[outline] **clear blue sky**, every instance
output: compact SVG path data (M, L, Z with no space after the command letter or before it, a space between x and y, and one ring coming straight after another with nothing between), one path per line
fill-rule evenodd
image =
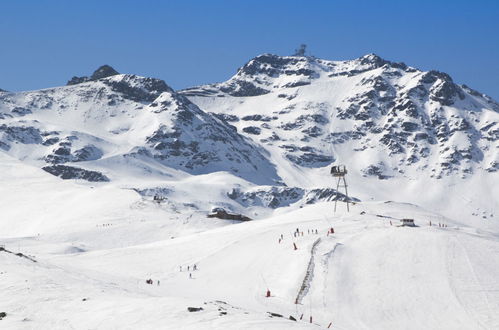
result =
M400 61L424 70L435 69L449 73L457 83L464 83L499 100L499 0L453 1L364 0L250 1L236 0L218 1L128 1L13 0L0 2L0 88L14 91L34 89L63 85L72 75L89 75L100 65L109 64L119 71L161 78L174 88L178 89L199 84L226 80L242 65L255 56L265 52L288 55L301 43L307 44L311 53L317 57L336 60L354 58L373 52L389 60Z

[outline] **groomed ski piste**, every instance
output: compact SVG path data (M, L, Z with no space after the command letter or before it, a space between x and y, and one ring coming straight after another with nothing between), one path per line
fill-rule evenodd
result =
M168 212L133 191L122 189L113 184L97 184L61 180L39 169L23 163L2 153L0 165L0 205L1 213L0 230L3 249L0 253L0 311L7 314L0 321L1 329L326 329L427 329L499 329L499 236L495 227L466 226L464 219L452 220L409 203L382 200L355 203L347 213L345 203L338 204L338 211L333 214L333 203L329 202L281 208L260 219L241 223L198 216L183 217L183 209ZM400 227L400 218L413 218L417 227ZM203 310L188 312L189 306Z

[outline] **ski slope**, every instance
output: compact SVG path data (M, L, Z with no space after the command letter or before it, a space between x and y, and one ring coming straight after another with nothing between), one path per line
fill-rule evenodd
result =
M2 217L2 240L6 249L34 257L37 263L6 252L0 252L0 288L2 295L0 310L8 313L1 322L2 328L21 329L279 329L287 328L308 329L326 328L331 321L334 329L493 329L499 326L499 241L496 233L466 226L411 204L390 202L366 202L354 204L348 214L342 204L334 215L331 202L302 207L282 209L265 219L230 225L222 220L200 219L195 223L176 223L177 236L157 235L158 223L165 225L172 221L162 218L144 223L139 231L129 215L103 214L97 218L104 187L94 187L67 182L67 186L39 193L47 203L65 191L77 199L86 197L87 212L97 212L91 217L63 217L62 206L69 213L75 201L47 204L43 220L45 230L36 235L20 237L16 226L12 226ZM31 183L57 180L42 171L19 165L1 177L4 183L21 174L18 189L13 191L10 203L37 187ZM398 219L405 217L414 218L417 228L398 227ZM116 205L130 202L128 194L112 195ZM119 216L124 217L119 225L97 226L96 221L113 223ZM15 215L31 213L33 218L37 218L32 209L24 208ZM162 213L161 209L144 207L141 212ZM188 312L186 307L204 307L202 312ZM301 288L305 283L306 291L295 304ZM305 234L297 238L292 234L297 228ZM310 268L311 248L317 242ZM280 314L284 317L269 317L268 312ZM93 224L84 230L80 227L87 222ZM186 271L196 263L198 270ZM313 273L305 282L307 269ZM336 233L326 234L331 225ZM144 282L153 278L153 286ZM264 297L268 288L272 297ZM289 316L296 317L297 322L288 320ZM150 239L144 244L144 235ZM279 243L281 233L285 239ZM317 229L317 234L307 232Z

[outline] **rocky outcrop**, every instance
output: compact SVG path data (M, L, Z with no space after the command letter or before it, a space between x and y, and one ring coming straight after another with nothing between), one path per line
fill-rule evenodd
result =
M209 218L217 218L227 220L248 221L252 219L248 217L241 214L230 213L225 210L225 209L221 208L217 208L211 211L211 213L206 216Z
M118 93L125 98L137 102L153 102L161 93L166 92L172 93L173 91L163 80L152 78L145 78L134 75L122 75L109 79L103 79L102 82L106 85L110 87L112 91Z
M98 80L104 78L110 77L116 75L120 74L110 66L108 65L103 65L93 72L93 73L90 77L86 76L78 77L75 76L70 79L67 83L67 85L72 85L79 84L85 82Z
M328 201L333 201L337 200L342 201L358 202L359 200L354 197L348 197L332 188L318 188L309 190L296 187L275 187L264 187L248 191L243 191L238 188L233 188L230 192L226 193L228 197L236 201L244 207L259 206L275 209L281 207L286 207L296 203L303 204L311 204Z
M53 165L51 166L46 166L42 168L42 169L51 174L65 180L72 179L79 179L91 182L107 182L111 180L100 172L88 170L81 168L63 165Z
M249 140L240 135L234 127L202 111L183 96L173 93L164 93L147 107L160 115L161 123L153 133L146 137L145 147L135 149L132 153L141 153L145 155L149 155L161 163L174 168L181 169L194 174L204 173L215 170L225 170L253 182L264 183L273 183L279 180L275 169L264 155L264 150L257 147Z

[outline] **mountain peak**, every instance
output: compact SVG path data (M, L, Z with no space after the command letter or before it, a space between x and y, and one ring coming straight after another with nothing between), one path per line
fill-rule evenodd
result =
M287 72L288 74L297 69L301 69L307 67L309 61L308 57L298 56L281 56L269 53L265 53L255 57L238 70L238 74L243 74L251 76L258 74L261 74L269 76L276 76ZM312 74L308 72L303 74Z
M359 58L360 63L364 65L369 64L373 64L377 66L381 66L387 63L389 63L390 62L386 60L374 53L369 53Z
M92 80L96 80L104 78L111 76L117 75L120 73L115 70L115 69L108 65L102 65L96 70L94 72L90 78Z
M79 77L75 76L72 77L67 83L67 85L72 85L79 84L84 82L93 81L112 76L120 74L115 69L108 65L103 65L93 72L93 73L90 77L86 76Z

